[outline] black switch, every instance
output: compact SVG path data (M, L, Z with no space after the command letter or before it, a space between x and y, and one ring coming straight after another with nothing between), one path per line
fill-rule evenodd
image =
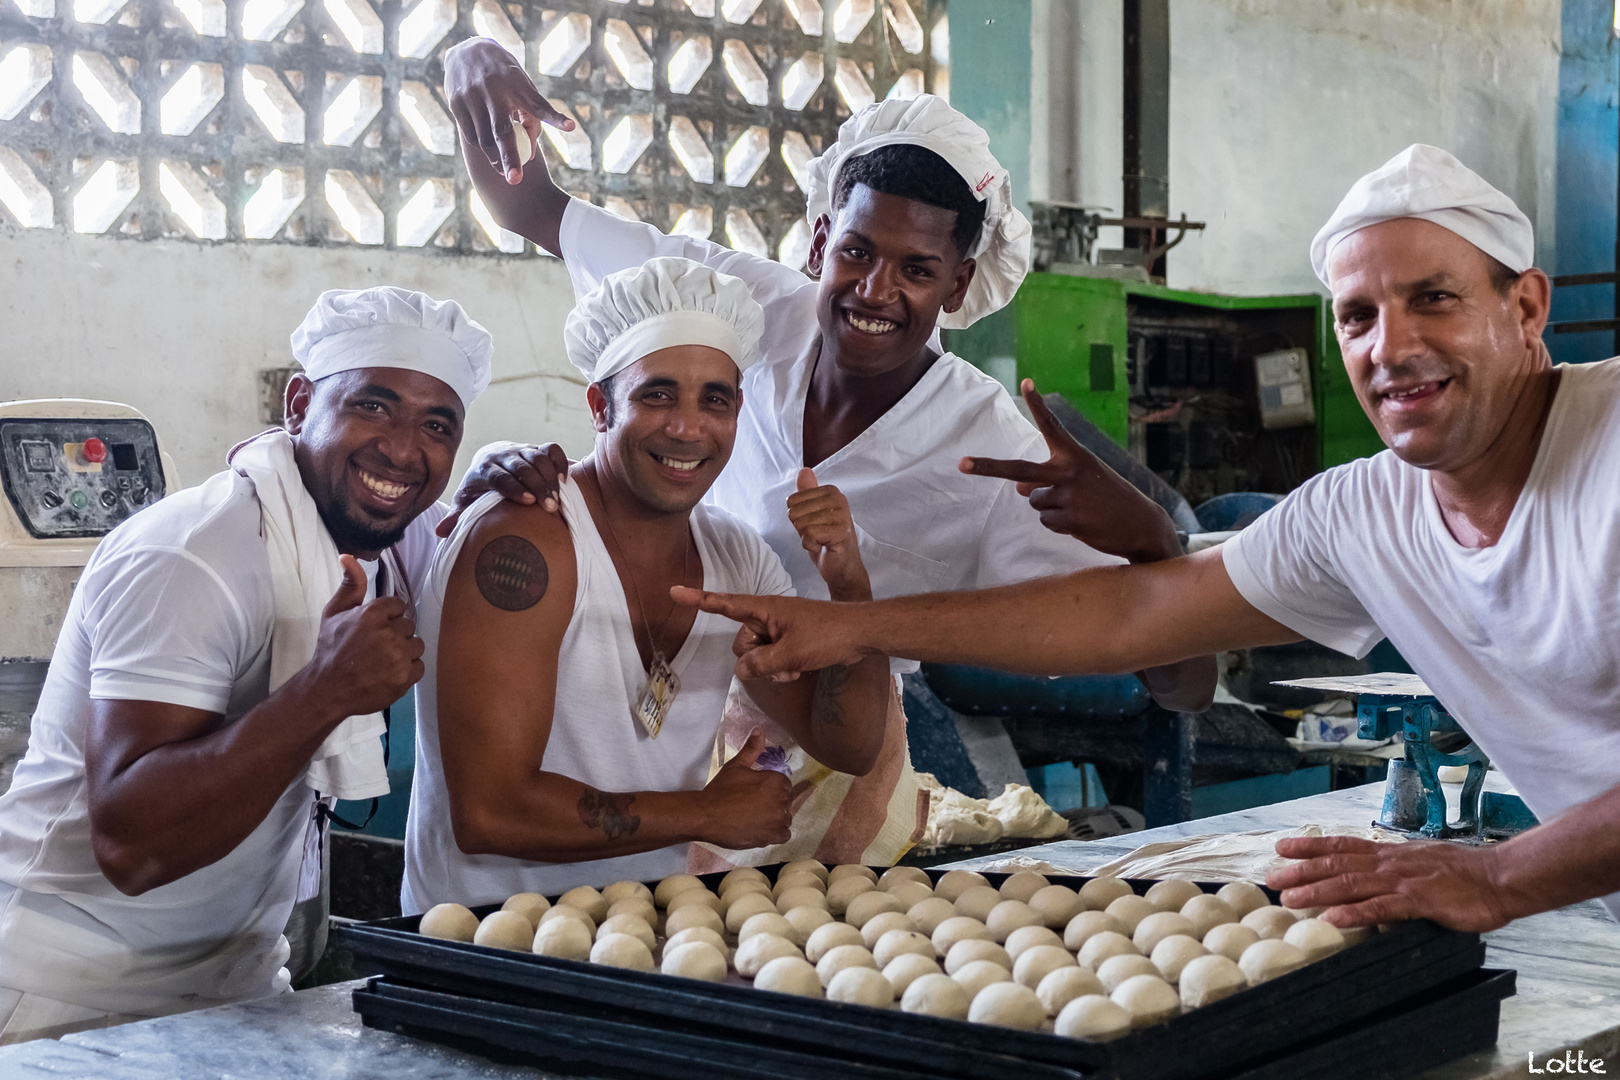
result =
M135 445L131 443L112 443L110 448L114 464L114 469L118 471L133 471L139 468L138 456Z
M63 504L63 500L62 496L54 491L48 490L41 493L41 501L47 508L52 509L58 508Z

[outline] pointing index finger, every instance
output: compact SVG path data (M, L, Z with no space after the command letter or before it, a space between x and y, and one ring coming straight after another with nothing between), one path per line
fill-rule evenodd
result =
M1009 480L1016 482L1046 485L1054 483L1063 478L1061 469L1049 463L1040 463L1017 459L998 459L974 457L964 457L959 464L959 470L965 473Z

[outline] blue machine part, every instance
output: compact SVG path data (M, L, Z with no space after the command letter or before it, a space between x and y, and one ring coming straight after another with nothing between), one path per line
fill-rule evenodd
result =
M1048 677L1022 675L968 666L924 664L922 672L931 690L950 708L967 715L992 716L1030 715L1081 720L1108 720L1133 717L1145 711L1153 699L1135 675Z
M1365 739L1382 740L1398 736L1404 740L1407 763L1416 771L1426 809L1417 831L1427 837L1475 836L1480 833L1480 804L1487 763L1485 755L1434 697L1361 693L1357 699L1358 735ZM1417 816L1407 805L1414 796L1402 790L1400 781L1407 773L1392 762L1384 823L1396 828L1410 828ZM1460 798L1458 822L1448 823L1446 803L1436 770L1443 765L1469 767ZM1449 753L1453 743L1465 743Z
M1210 498L1195 508L1194 513L1202 530L1208 532L1240 531L1282 500L1283 496L1256 492L1231 492Z

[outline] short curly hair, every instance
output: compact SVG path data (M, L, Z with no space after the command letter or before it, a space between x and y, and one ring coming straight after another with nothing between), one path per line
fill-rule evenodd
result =
M985 217L986 205L977 198L968 184L953 167L933 151L914 145L892 143L847 161L839 172L836 187L832 194L832 205L835 216L846 203L855 185L862 184L876 192L911 199L956 213L951 236L959 255L964 259L978 237Z

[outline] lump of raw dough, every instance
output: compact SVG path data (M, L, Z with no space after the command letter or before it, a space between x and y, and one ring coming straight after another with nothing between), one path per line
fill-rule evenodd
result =
M1066 926L1073 918L1085 909L1076 891L1061 885L1049 885L1036 892L1026 901L1033 910L1043 918L1045 926L1058 931Z
M1195 938L1185 935L1173 935L1162 939L1151 952L1151 961L1164 979L1173 985L1177 983L1184 968L1192 960L1208 954L1208 950Z
M1066 1037L1105 1041L1127 1034L1131 1029L1131 1015L1108 998L1100 995L1083 995L1068 1002L1059 1013L1053 1027L1057 1034Z
M727 954L727 946L723 937L710 928L704 927L692 927L669 936L665 944L666 955L670 950L695 941L709 944L724 956Z
M763 912L748 919L739 930L737 937L739 944L758 934L769 933L790 940L797 946L801 946L806 938L800 936L796 928L784 916L771 912Z
M1012 971L1016 982L1032 989L1037 987L1045 976L1057 968L1077 965L1073 955L1059 945L1038 945L1025 950L1014 962Z
M755 934L740 944L732 960L738 972L745 977L752 978L770 961L785 956L800 957L802 953L797 946L787 939L770 933Z
M795 929L798 937L808 942L809 937L816 929L833 922L833 917L825 908L806 905L792 908L783 915Z
M1236 962L1247 948L1260 939L1258 933L1252 929L1239 923L1226 923L1213 928L1203 937L1203 945L1209 952L1222 955Z
M777 914L776 904L768 895L750 893L739 897L727 907L724 921L726 930L735 935L749 919L759 914L766 913Z
M479 920L467 907L454 903L443 903L430 908L422 917L419 924L419 933L430 938L468 942L473 941L479 927Z
M641 940L628 934L616 933L604 936L597 941L590 951L590 962L597 964L643 971L655 970L651 951Z
M816 971L824 988L830 984L831 980L840 972L851 967L864 967L876 970L877 965L871 952L862 945L839 945L827 951L816 964Z
M1044 927L1045 920L1026 903L1011 899L1002 901L993 908L985 919L987 927L998 942L1004 942L1012 932L1025 927Z
M557 901L557 906L569 906L585 912L595 921L599 923L606 918L609 904L596 889L590 886L580 886L563 893Z
M861 876L847 876L830 884L826 896L829 909L835 916L841 916L845 914L849 905L855 898L868 892L877 891L874 883ZM879 895L887 896L886 892Z
M1145 1028L1162 1022L1180 1014L1180 1000L1176 990L1156 975L1142 974L1126 980L1111 993L1110 998L1130 1015L1133 1028Z
M905 990L901 999L901 1009L906 1012L952 1019L964 1019L968 1016L971 998L967 991L951 977L943 974L928 974L916 978Z
M961 870L947 871L935 884L934 889L936 895L954 903L957 898L969 888L981 886L989 888L989 881L982 875L973 871Z
M720 904L722 915L736 902L746 895L758 895L775 902L770 886L766 883L751 879L742 879L726 887L722 887L719 893Z
M893 960L902 955L913 954L927 957L932 965L935 954L931 940L926 936L911 930L901 929L892 929L883 934L872 947L874 958L880 969L885 969Z
M763 967L754 978L753 985L755 989L818 998L822 996L822 987L814 966L804 959L790 956L772 960Z
M976 960L964 965L949 976L954 979L967 991L970 1001L985 987L1000 982L1010 982L1012 973L1006 968L991 960Z
M534 143L526 128L514 121L513 126L513 132L518 158L520 165L525 165L534 158Z
M982 960L988 960L996 963L1011 972L1013 962L1006 950L1000 945L986 939L962 939L950 948L945 957L944 966L946 973L954 975L959 969L971 962Z
M805 955L812 964L817 963L831 950L838 947L851 945L864 947L864 943L859 931L843 923L832 922L815 929L806 941Z
M1303 950L1280 939L1263 939L1246 949L1238 963L1250 986L1259 985L1304 966L1308 960Z
M815 873L824 883L830 875L829 869L822 863L816 860L810 859L808 860L795 860L784 865L781 869L780 874L789 874L801 872Z
M778 876L771 889L773 897L780 899L783 893L792 888L803 888L810 889L825 896L826 886L825 879L807 871L800 871L792 873L783 873Z
M915 932L916 926L909 917L899 912L885 912L868 919L861 927L862 941L867 947L875 950L876 944L887 934L894 931Z
M1039 1029L1046 1017L1045 1009L1034 990L1015 982L989 984L971 999L968 1021L1025 1030Z
M1141 922L1149 916L1158 913L1158 909L1143 897L1132 895L1121 897L1109 905L1106 911L1125 925L1127 934L1133 935Z
M637 881L622 880L609 885L601 891L601 896L610 906L618 901L629 898L634 898L643 900L650 904L654 903L653 892L644 884Z
M723 981L727 973L727 962L722 951L704 941L689 941L672 949L666 948L660 968L662 974L713 982Z
M581 921L564 918L545 923L533 934L532 953L569 960L585 960L590 956L593 948L591 933Z
M1160 977L1159 971L1150 958L1136 954L1122 954L1104 959L1096 968L1097 977L1107 992L1111 994L1129 979L1143 975L1150 975L1156 978Z
M527 917L517 912L501 910L491 913L480 922L473 938L475 944L517 951L530 951L536 929Z
M851 877L862 877L875 886L877 881L877 873L870 867L860 864L843 864L830 869L827 881L829 889L837 882Z
M1216 893L1217 897L1227 903L1240 919L1255 909L1270 904L1270 899L1263 889L1251 882L1241 881L1226 884Z
M908 881L900 881L884 891L901 901L907 910L919 903L934 896L933 890L930 886L916 882Z
M1210 954L1190 960L1182 970L1179 981L1180 998L1184 1009L1199 1008L1229 996L1247 987L1247 980L1239 965L1224 955Z
M1338 928L1318 918L1301 919L1285 931L1283 941L1299 948L1305 953L1308 962L1315 962L1344 948L1345 938Z
M812 907L828 911L828 904L825 894L818 889L800 886L787 889L777 896L777 910L783 915L797 907Z
M953 902L937 896L918 902L907 910L907 914L917 926L920 932L931 935L943 921L956 916Z
M502 910L514 911L528 919L532 927L537 928L541 917L551 906L550 902L542 895L530 892L514 894L503 903Z
M925 975L941 973L941 969L932 956L931 946L928 955L909 953L900 953L882 967L883 974L893 988L896 996L902 995L912 982Z
M540 919L539 926L543 926L555 920L566 919L577 921L583 924L594 939L597 921L580 909L558 903L543 913Z
M1093 935L1105 932L1112 932L1128 937L1125 925L1119 920L1103 911L1089 910L1076 915L1066 926L1063 936L1063 945L1077 953Z
M1122 955L1141 955L1130 939L1122 934L1109 931L1105 931L1089 937L1078 953L1078 962L1095 971L1101 963L1112 957Z
M893 987L879 971L862 967L847 967L836 974L826 986L826 996L830 1001L890 1009L893 1005L895 993Z
M987 886L972 886L963 891L955 900L955 907L958 914L974 918L981 921L986 921L990 912L1004 901L997 889Z
M609 920L617 915L626 914L635 915L651 926L655 926L657 922L657 910L651 902L637 897L628 897L613 902L608 909L607 916Z
M855 896L848 901L845 912L845 921L858 929L862 928L868 920L877 915L887 913L896 913L903 914L905 907L899 899L888 893L873 889Z
M1148 916L1139 923L1133 935L1133 942L1139 951L1150 956L1153 950L1164 938L1177 935L1195 936L1195 925L1188 919L1173 911L1161 911Z
M1280 940L1297 920L1296 915L1290 909L1269 905L1253 910L1243 917L1241 924L1255 931L1262 940Z
M1003 898L1027 903L1034 894L1051 884L1043 874L1027 870L1014 873L1004 880L999 889Z
M1179 913L1194 925L1194 936L1200 940L1217 925L1236 923L1239 916L1227 903L1214 894L1201 893L1185 902Z
M725 906L720 897L706 889L685 890L673 896L665 907L670 914L689 906L701 906L718 914L723 913Z
M1202 889L1195 883L1189 880L1172 878L1159 881L1149 888L1144 898L1154 905L1157 910L1167 912L1178 912L1185 903L1194 897L1202 894Z
M638 916L626 914L608 917L597 930L596 938L599 942L603 937L616 933L627 934L641 940L650 951L656 944L656 936L650 926Z
M756 867L746 866L732 868L722 877L719 883L719 889L722 893L735 884L747 881L752 881L764 884L768 887L770 883L768 877Z
M881 890L890 891L894 886L905 882L918 883L928 887L932 890L932 880L922 868L907 866L895 866L889 868L878 878L876 883Z
M721 935L726 931L725 921L712 909L706 906L693 904L670 911L665 920L664 931L667 935L672 935L690 927L706 927Z
M1036 989L1038 995L1049 1016L1056 1017L1067 1004L1076 998L1087 995L1103 995L1104 991L1100 980L1089 969L1073 965L1053 969L1042 979Z
M1130 884L1116 877L1105 876L1093 878L1085 883L1077 894L1087 910L1105 911L1110 904L1121 897L1135 895Z
M931 936L937 955L943 957L948 955L954 945L963 940L972 939L993 940L993 936L985 925L977 919L958 915L945 920L937 926Z
M1004 945L1010 957L1015 961L1028 949L1043 945L1062 947L1062 939L1053 931L1044 926L1026 926L1012 931L1007 937Z
M708 890L704 883L696 877L688 874L674 874L666 877L659 882L653 892L654 904L661 908L668 907L671 900L681 892L695 889Z

